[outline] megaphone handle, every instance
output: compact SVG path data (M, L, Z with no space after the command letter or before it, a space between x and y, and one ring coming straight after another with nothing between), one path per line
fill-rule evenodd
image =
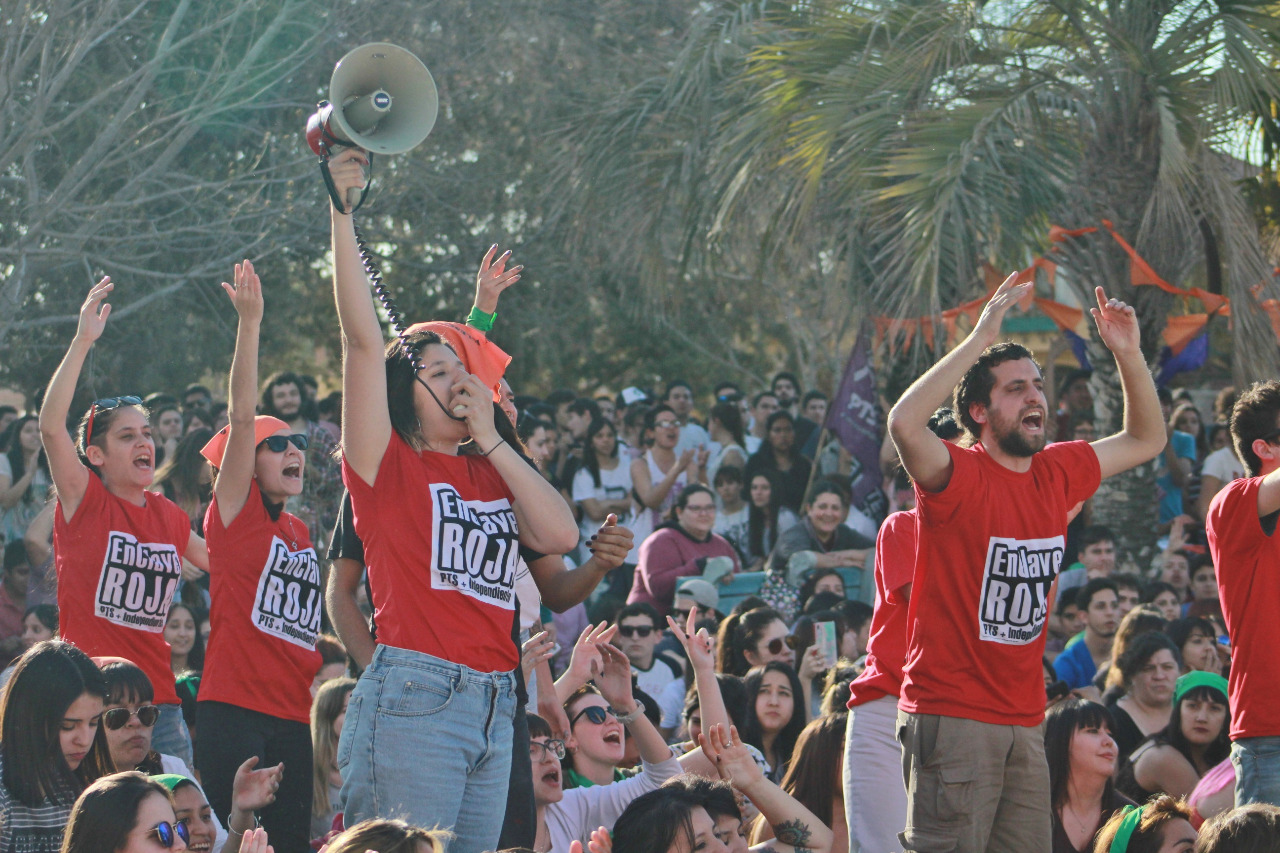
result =
M332 179L327 156L322 156L319 161L321 172L330 198L335 208L341 213L349 215L357 211L364 203L371 187L373 156L372 152L367 152L367 158L369 169L369 179L362 191L357 192L354 188L348 191L348 197L344 199L340 198L336 187Z

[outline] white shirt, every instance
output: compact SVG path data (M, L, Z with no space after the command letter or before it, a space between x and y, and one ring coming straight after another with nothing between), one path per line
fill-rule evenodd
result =
M551 842L551 853L568 853L571 842L577 838L586 848L592 831L602 826L611 828L632 801L641 795L658 788L666 781L683 772L679 762L674 756L656 764L642 762L642 773L630 779L609 784L566 790L560 802L547 805L544 814Z

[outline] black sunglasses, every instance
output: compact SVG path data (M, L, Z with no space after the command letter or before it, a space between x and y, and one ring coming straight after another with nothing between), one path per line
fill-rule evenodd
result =
M622 637L629 638L636 637L645 638L649 637L654 630L653 626L644 626L622 625L618 627L618 632Z
M173 823L164 820L151 829L149 835L154 834L162 846L166 848L172 848L176 838L181 838L184 844L189 843L190 838L189 831L185 822L181 821Z
M774 655L781 654L784 646L793 650L797 648L799 644L799 640L791 635L789 635L784 638L775 638L769 641L766 648L769 653Z
M108 730L114 731L123 728L133 716L137 717L142 726L150 728L157 722L160 711L159 707L153 704L140 706L136 711L132 711L128 708L114 708L104 712L102 718L103 723Z
M287 436L276 435L268 436L259 443L259 447L265 445L269 451L277 453L281 453L285 451L290 443L300 450L306 450L309 445L309 440L307 436L303 434L292 434Z
M96 411L100 410L105 411L124 406L140 406L144 403L138 396L127 395L109 398L104 398L93 401L90 408L85 440L86 445L91 442L93 435L93 428Z
M607 722L612 715L610 710L601 706L588 706L576 714L570 722L571 729L578 720L584 716L592 723L596 725L602 725Z

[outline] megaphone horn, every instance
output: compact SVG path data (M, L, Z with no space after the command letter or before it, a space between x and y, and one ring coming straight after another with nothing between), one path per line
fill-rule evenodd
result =
M352 50L338 62L331 77L328 102L322 102L307 123L307 141L312 150L320 156L327 156L333 147L354 145L379 154L397 154L411 150L423 141L433 128L438 112L438 92L431 74L422 62L410 51L390 43L369 43Z

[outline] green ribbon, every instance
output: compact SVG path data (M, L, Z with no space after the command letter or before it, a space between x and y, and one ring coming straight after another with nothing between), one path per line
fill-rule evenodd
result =
M1126 806L1122 813L1124 816L1109 848L1109 853L1126 853L1132 836L1137 829L1145 810L1145 806Z

